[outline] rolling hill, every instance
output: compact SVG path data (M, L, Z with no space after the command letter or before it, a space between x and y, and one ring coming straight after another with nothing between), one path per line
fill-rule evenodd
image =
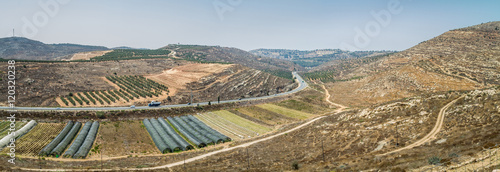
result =
M299 50L277 49L257 49L249 51L251 53L258 56L273 57L271 58L282 59L292 61L297 64L308 69L313 69L324 64L333 60L348 59L355 59L370 56L382 55L395 52L393 51L354 51L354 52L337 49L328 49L306 50Z
M176 52L175 56L182 59L199 61L210 62L216 62L231 63L240 64L252 68L259 70L265 71L279 76L282 75L288 75L291 71L298 70L303 70L304 68L290 61L266 57L262 57L254 55L246 51L235 48L215 46L191 45L183 45L171 44L161 49L172 50Z
M108 48L101 46L92 46L73 44L46 44L39 41L31 40L26 38L20 37L9 37L5 38L0 38L0 58L7 59L39 60L60 60L67 59L71 58L71 55L77 53L82 52L99 51L108 50Z
M484 88L500 84L500 30L500 22L492 22L449 31L441 35L401 52L379 58L373 61L358 66L344 73L328 76L336 79L356 78L347 82L338 82L331 84L332 88L335 92L334 100L353 105L364 105L383 102L410 96L422 93L455 90L467 90Z

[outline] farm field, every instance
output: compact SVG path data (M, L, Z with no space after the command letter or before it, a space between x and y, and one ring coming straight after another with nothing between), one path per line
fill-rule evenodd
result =
M10 122L6 121L5 122L1 124L5 125L3 126L4 128L2 132L0 129L0 138L2 138L6 136L7 134L8 136ZM15 124L16 124L15 129L17 130L23 127L26 123L27 122L21 121L16 121Z
M319 114L323 113L329 109L327 108L316 105L316 104L294 99L290 99L281 102L275 103L272 104L279 106L290 109L296 110L304 113L315 114Z
M256 106L273 112L287 116L293 118L303 120L315 116L312 114L306 113L299 111L291 109L286 108L272 104L265 104L261 105L258 105Z
M103 157L129 156L142 155L161 154L155 146L152 140L141 121L135 120L125 120L127 121L102 122L94 145L99 145L99 149L103 152ZM100 154L96 153L93 153L87 158L91 159L99 157L100 159Z
M231 131L245 137L251 137L264 134L272 130L271 128L264 126L238 116L226 110L221 110L223 111L218 111L201 114L197 115L198 118L213 128L217 128L217 126L222 126L226 128L226 131Z
M36 157L41 150L50 142L54 139L59 132L64 128L65 124L61 123L39 123L26 134L20 138L16 142L16 154L27 156ZM0 152L1 153L8 153L9 150L5 149Z
M169 89L165 86L154 81L141 76L124 75L126 76L108 76L103 79L116 88L113 90L71 93L71 94L67 96L59 97L56 101L62 106L107 106L120 105L133 104L134 101L146 101L152 99L162 99L166 98L169 94Z
M0 133L1 133L9 128L11 123L9 122L11 121L0 121Z
M291 122L296 121L296 119L291 118L271 111L255 106L249 106L251 107L247 107L237 108L233 110L240 113L241 113L257 120L261 121L266 124L272 126L285 124Z

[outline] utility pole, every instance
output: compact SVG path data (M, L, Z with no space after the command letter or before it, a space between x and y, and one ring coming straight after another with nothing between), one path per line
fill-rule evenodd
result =
M101 161L101 171L103 171L103 163L102 159L103 149L105 147L100 148L99 150ZM101 144L102 145L103 145L102 142L102 137L100 134L101 140L100 138Z
M324 141L322 138L322 150L323 158L323 162L327 162L325 160L324 147L323 141Z
M399 138L398 131L398 122L396 122L396 139L397 139L396 143L396 147L398 147L399 143L398 138Z
M248 171L250 168L250 162L249 157L248 148L246 148L247 152L246 150L247 154L248 169L247 167Z

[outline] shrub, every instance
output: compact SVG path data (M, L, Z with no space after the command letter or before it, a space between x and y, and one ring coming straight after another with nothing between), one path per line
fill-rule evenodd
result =
M428 159L428 163L431 165L437 165L441 162L441 158L436 156L434 156Z

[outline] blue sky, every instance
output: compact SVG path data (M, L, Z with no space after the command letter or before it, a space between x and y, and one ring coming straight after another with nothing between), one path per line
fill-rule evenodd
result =
M487 22L500 20L500 1L422 0L308 0L148 0L21 0L11 1L1 0L0 5L0 37L11 35L14 27L17 36L22 36L48 43L73 43L91 45L100 45L109 47L126 46L141 48L159 48L171 43L214 45L233 47L249 50L260 48L276 48L308 50L312 49L337 48L356 50L403 50L441 34L449 30ZM371 13L389 12L390 21L383 18L387 25L378 21ZM395 14L390 9L398 9ZM364 39L359 38L364 34Z

